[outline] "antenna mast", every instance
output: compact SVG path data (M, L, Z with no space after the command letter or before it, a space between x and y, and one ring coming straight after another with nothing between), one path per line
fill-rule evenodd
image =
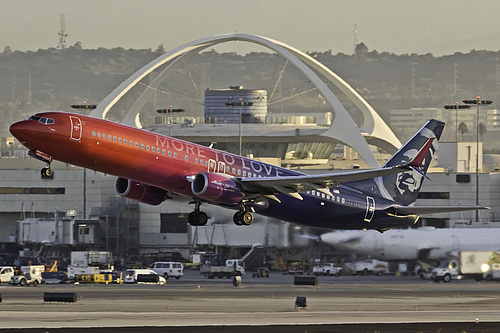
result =
M57 47L57 48L61 49L65 49L66 47L66 37L69 35L66 33L65 20L65 16L64 14L60 14L60 32L58 33L59 37L59 43Z

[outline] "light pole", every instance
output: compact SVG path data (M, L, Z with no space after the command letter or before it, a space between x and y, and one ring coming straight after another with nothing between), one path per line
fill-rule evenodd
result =
M226 105L231 107L234 106L239 106L239 151L239 155L242 156L242 107L245 106L252 106L254 102L244 102L243 103L242 98L238 98L238 102L229 102L225 103Z
M157 112L161 114L168 114L169 133L170 138L172 136L172 132L171 115L173 113L178 113L186 111L183 109L175 109L171 106L169 106L168 109L158 109Z
M459 102L455 102L455 104L450 105L446 105L445 104L444 109L454 109L455 111L455 118L456 136L456 141L458 144L458 131L459 127L458 122L458 110L461 109L469 109L470 107L470 105L462 105L457 103Z
M480 100L480 96L476 96L476 99L468 100L463 100L463 103L469 105L476 105L476 162L476 206L479 206L479 109L480 105L487 105L492 104L492 100ZM476 208L476 222L479 222L479 212Z

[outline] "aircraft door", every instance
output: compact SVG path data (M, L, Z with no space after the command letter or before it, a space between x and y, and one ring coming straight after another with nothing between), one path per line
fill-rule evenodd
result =
M68 117L70 118L71 126L70 139L74 141L79 141L81 140L82 132L82 124L81 120L77 117L73 116Z
M215 160L211 159L209 159L208 164L208 172L217 172L217 164Z
M367 196L366 199L367 200L366 207L366 214L365 212L364 222L371 222L375 212L375 200L371 197Z
M225 169L226 167L224 162L218 162L218 172L221 173L225 173Z

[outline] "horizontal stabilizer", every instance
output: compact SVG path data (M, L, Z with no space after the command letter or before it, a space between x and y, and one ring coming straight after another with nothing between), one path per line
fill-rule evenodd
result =
M491 208L484 206L396 206L395 209L398 213L405 214L426 214L441 213L462 211L481 210L488 210Z

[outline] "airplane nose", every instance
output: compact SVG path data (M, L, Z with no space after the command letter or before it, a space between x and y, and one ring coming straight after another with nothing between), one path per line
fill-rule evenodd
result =
M20 121L15 123L10 126L9 130L13 136L17 139L22 143L26 143L26 136L30 134L32 131L32 127L33 129L31 122L24 121Z

